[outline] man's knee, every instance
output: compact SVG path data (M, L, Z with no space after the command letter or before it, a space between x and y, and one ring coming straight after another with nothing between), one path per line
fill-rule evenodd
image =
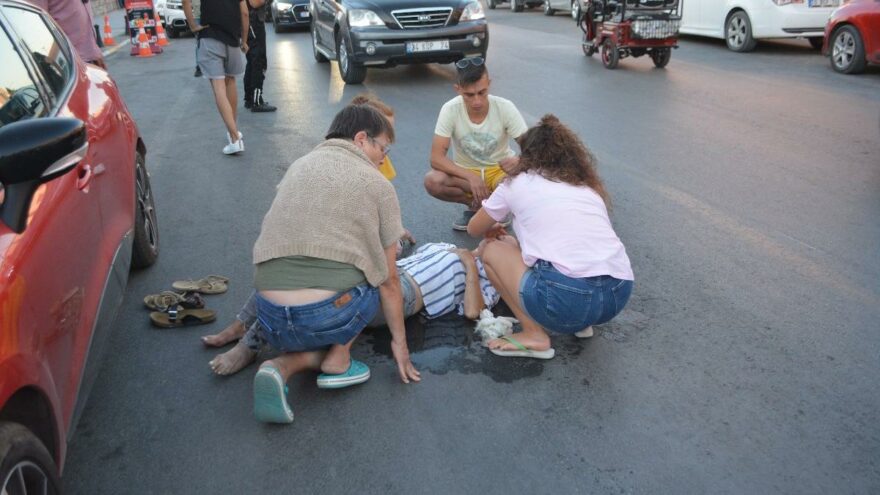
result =
M424 186L426 190L430 195L435 196L439 195L443 189L447 176L442 172L431 170L426 173L424 180Z

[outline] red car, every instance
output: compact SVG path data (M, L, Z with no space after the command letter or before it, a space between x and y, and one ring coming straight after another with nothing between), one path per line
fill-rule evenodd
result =
M98 367L100 351L122 299L130 268L150 266L158 256L158 232L152 192L145 164L145 146L112 78L104 70L81 61L67 38L45 12L15 0L0 0L0 247L0 493L58 493L67 445Z
M838 72L850 74L860 73L865 70L867 63L880 64L880 0L854 0L833 11L826 25L822 53L830 56L832 68Z

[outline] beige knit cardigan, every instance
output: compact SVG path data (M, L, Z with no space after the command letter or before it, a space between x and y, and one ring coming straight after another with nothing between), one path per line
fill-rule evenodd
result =
M388 270L384 249L396 242L404 233L397 195L393 187L370 162L366 154L351 141L340 139L329 139L291 165L279 184L272 205L263 220L261 231L253 250L253 263L257 264L276 258L291 256L309 256L353 265L362 271L371 286L378 286L388 278Z

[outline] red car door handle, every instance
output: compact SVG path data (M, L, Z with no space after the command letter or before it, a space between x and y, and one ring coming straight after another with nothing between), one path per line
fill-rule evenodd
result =
M84 165L78 170L77 187L79 190L83 190L87 188L93 176L92 169L91 165Z

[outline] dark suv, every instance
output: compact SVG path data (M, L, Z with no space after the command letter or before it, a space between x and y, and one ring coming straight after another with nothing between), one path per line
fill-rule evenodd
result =
M467 56L479 55L485 57L489 39L487 22L479 0L310 0L311 32L314 55L317 62L326 62L330 59L337 59L341 78L348 84L359 84L365 79L367 67L385 68L408 63L451 63Z

